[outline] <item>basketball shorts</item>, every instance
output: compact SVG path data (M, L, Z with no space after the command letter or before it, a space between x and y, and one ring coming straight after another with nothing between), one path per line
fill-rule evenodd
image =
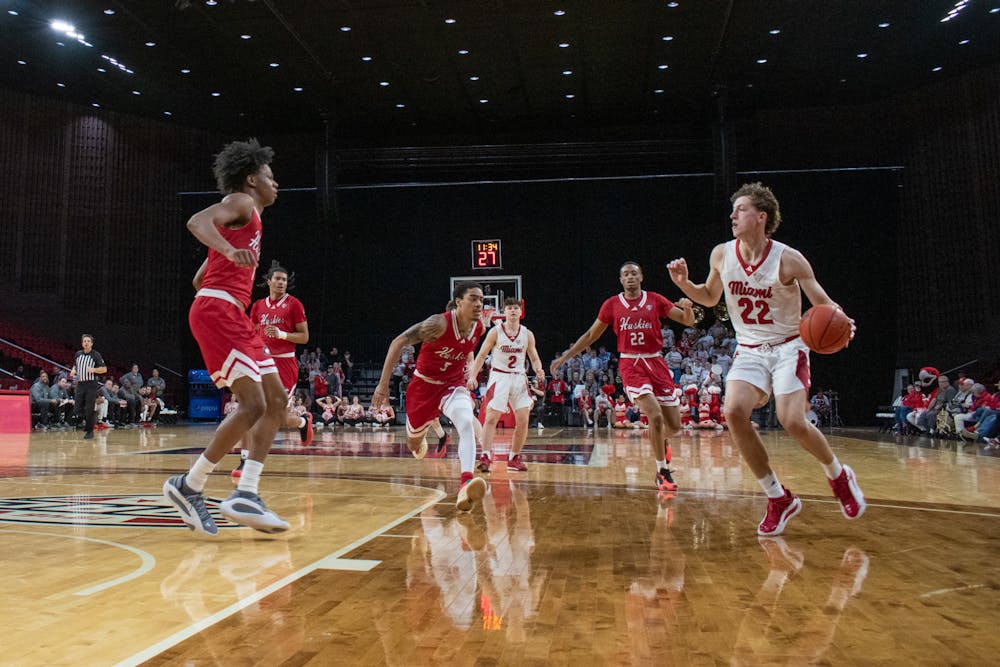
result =
M490 374L487 392L488 396L492 391L492 397L487 407L498 412L506 413L509 405L515 411L532 407L533 401L528 389L527 380L525 374L500 373L494 371Z
M297 359L293 356L289 357L270 357L274 362L282 385L289 396L293 394L297 386L298 380L299 367Z
M662 356L654 355L649 357L630 358L625 356L620 359L619 372L628 398L634 402L637 397L647 394L652 395L661 406L673 407L679 405L680 390L674 384L673 375Z
M746 382L769 394L779 396L802 390L808 391L810 384L809 350L799 337L790 341L772 346L764 345L757 347L738 346L733 363L726 377L727 382L737 380Z
M253 330L250 319L242 309L226 300L214 297L200 296L195 299L189 311L189 325L198 344L208 371L218 388L228 387L241 377L247 377L259 383L263 374L278 372L273 359L265 356L260 339Z
M443 413L451 419L455 411L466 409L472 414L474 405L471 395L464 385L436 384L426 381L416 375L410 383L405 395L407 432L411 437L423 434L432 422Z

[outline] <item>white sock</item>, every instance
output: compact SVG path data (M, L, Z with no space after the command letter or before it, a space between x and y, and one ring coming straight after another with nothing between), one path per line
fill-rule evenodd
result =
M667 465L665 460L656 460L657 471L662 470L660 469L666 468Z
M238 486L238 490L250 492L256 494L258 491L259 482L263 467L263 463L250 459L245 462Z
M776 475L773 472L757 480L769 498L779 498L783 497L785 493Z
M246 461L248 458L249 454L249 450L247 449L241 449L241 461Z
M197 492L201 492L204 488L207 481L208 477L215 468L217 464L210 462L202 453L191 468L186 477L185 482L188 487Z
M430 428L434 431L438 438L444 437L445 433L443 428L440 424L440 422L433 422Z
M821 464L827 477L832 480L837 479L840 475L843 469L843 468L837 457L834 455L832 462L828 464Z
M454 425L459 437L458 449L461 472L473 472L476 459L476 451L475 430L473 424L474 417L471 410L467 407L460 405L451 413L447 415Z

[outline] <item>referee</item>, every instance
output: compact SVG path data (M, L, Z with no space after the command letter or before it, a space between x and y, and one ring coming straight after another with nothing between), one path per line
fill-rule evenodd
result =
M72 375L76 376L77 382L75 391L74 402L79 415L83 416L85 427L84 439L93 439L93 434L95 422L95 403L100 384L97 376L105 374L107 370L104 360L100 353L93 349L94 336L84 333L81 339L82 350L77 351Z

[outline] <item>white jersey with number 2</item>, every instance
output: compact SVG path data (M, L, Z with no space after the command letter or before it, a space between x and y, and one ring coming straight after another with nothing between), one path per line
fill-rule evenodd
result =
M736 239L726 243L721 274L726 304L739 344L753 346L765 344L778 344L798 335L798 329L801 316L801 293L798 280L787 286L780 283L779 273L781 257L787 245L769 239L762 260L756 265L747 264L740 255L740 241Z

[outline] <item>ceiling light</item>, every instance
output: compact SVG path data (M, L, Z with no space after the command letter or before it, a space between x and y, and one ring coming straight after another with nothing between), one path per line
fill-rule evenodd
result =
M944 68L941 66L937 66L933 68L932 67L932 72L938 72L942 70Z
M13 10L8 10L8 14L13 16L17 16L19 15L17 11Z
M568 76L573 74L573 71L571 70L563 70L562 73L564 76Z
M675 8L679 6L679 3L675 1L672 1L667 3L668 8Z
M779 29L771 29L769 32L770 35L776 35L780 34L781 30Z
M65 45L65 43L60 41L57 41L56 44L61 47L64 47Z
M574 99L576 95L572 94L566 94L565 97L567 99Z
M460 55L467 55L469 54L469 50L465 49L462 49L458 51L459 56Z
M666 35L661 38L661 40L667 42L671 41L675 38L674 37L670 35Z
M567 48L571 45L567 42L562 42L558 44L559 49L560 48Z
M405 108L405 104L401 103L398 103L394 106L399 109Z
M163 114L167 116L172 116L172 112L170 111L164 111Z
M669 68L669 65L665 64L661 64L657 66L659 70L665 70Z
M890 23L888 22L883 22L878 24L878 27L884 29L890 27Z
M185 74L185 75L190 73L191 71L191 70L187 68L184 68L180 70L180 73Z
M109 15L113 15L115 14L115 10L109 8L104 10L104 14Z
M20 65L26 65L27 63L27 62L23 60L19 60L16 62Z
M150 47L155 47L157 43L149 41L151 42L145 42L145 46Z
M57 85L57 87L64 88L66 87L66 84L59 82L55 85Z
M341 26L340 29L341 32L349 32L353 29L349 26Z
M662 94L666 91L663 89L655 89L653 92L656 94Z
M206 5L210 6L214 6L218 4L217 1L218 0L206 0Z
M243 34L239 37L243 40L248 40L252 38L252 36L248 34Z
M477 81L481 78L480 77L476 75L473 75L468 77L470 81Z
M363 56L362 55L361 60L365 62L369 62L373 59L372 58L371 56Z
M485 104L489 102L489 100L487 99L480 99L479 102L481 104Z
M868 53L859 53L855 55L857 56L856 57L860 59L863 59L868 57Z
M564 16L566 12L564 10L558 9L560 10L556 10L552 13L556 16Z
M452 18L446 18L445 20L444 18L444 23L449 25L457 23L456 22L456 20Z
M95 102L90 105L95 108L100 108L100 104Z
M1000 7L997 7L990 9L989 13L994 14L1000 12Z
M767 59L763 59L757 59L756 62L758 64L764 64L768 62Z
M275 62L271 62L270 64L269 62L269 67L273 68L277 68L281 65L279 63Z
M390 82L386 81L382 81L378 84L382 87L388 87L390 84Z
M754 86L754 84L752 83L747 83L745 87L748 88L753 88Z
M965 45L971 42L970 41L969 39L964 39L958 42L959 45Z
M96 69L98 70L97 71L102 73L106 73L107 71L105 68L101 67L100 67Z
M132 94L137 96L141 95L141 92L133 89Z
M212 92L210 96L217 97L221 96L221 93L217 92Z
M295 92L303 92L304 88L302 87L294 87L293 90Z

